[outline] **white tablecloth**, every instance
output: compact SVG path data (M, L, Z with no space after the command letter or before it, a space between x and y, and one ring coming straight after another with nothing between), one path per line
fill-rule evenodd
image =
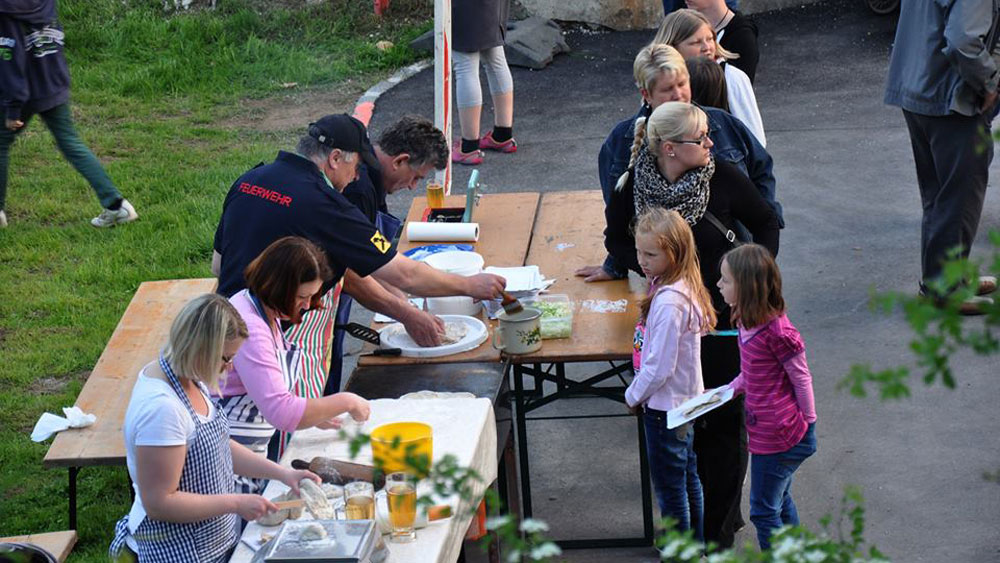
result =
M381 399L372 401L371 417L361 430L366 433L378 426L390 422L413 421L428 423L433 428L433 459L435 463L448 454L456 455L459 465L476 470L484 480L473 488L478 499L497 476L497 442L495 418L491 402L485 399L447 398L443 399ZM453 563L457 560L463 539L471 521L473 507L465 501L455 508L455 517L429 523L428 527L417 530L417 540L409 544L388 543L390 551L388 563ZM310 460L317 455L350 462L348 442L337 438L337 432L314 429L295 432L282 458L282 464L288 466L292 459ZM243 538L230 561L234 563L248 563L254 554L245 542L257 544L261 528L252 523L244 531ZM271 482L264 492L264 497L271 498L287 489L281 482ZM365 464L372 464L371 446L365 446L353 461Z

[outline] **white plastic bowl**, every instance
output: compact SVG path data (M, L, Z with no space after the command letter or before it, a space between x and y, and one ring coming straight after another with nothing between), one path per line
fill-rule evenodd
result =
M434 254L429 256L422 261L436 269L449 273L465 276L470 276L475 275L481 272L485 262L483 256L475 252L467 251L447 251Z

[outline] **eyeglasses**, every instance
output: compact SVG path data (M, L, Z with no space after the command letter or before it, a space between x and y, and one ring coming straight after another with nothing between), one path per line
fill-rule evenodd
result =
M710 141L710 136L711 130L697 139L693 140L678 139L672 140L672 142L686 144L699 145L705 148L708 148L707 145Z

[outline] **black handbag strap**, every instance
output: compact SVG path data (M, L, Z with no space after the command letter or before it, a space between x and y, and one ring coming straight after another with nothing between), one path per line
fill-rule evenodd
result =
M727 227L713 214L707 210L704 213L703 218L707 219L732 245L734 248L743 244L737 237L734 231L733 231Z

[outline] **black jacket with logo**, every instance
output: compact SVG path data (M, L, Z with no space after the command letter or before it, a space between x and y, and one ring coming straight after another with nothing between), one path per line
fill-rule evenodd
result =
M70 76L63 50L64 34L57 20L55 0L0 0L0 100L7 120L17 120L35 113L48 110L69 101Z

